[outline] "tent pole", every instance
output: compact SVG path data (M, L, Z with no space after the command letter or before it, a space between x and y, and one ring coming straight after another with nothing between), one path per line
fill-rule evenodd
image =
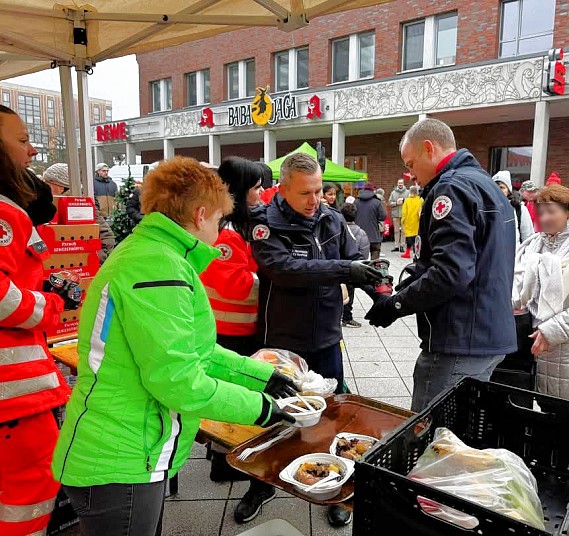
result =
M93 179L93 172L92 151L90 125L90 113L87 72L84 70L77 70L78 96L79 118L79 130L81 147L80 156L80 163L82 188L85 196L93 197L94 192Z
M82 195L81 188L79 158L76 131L75 109L71 73L71 67L68 65L60 65L59 70L61 90L64 124L64 128L68 158L70 186L70 191L72 195L78 196Z

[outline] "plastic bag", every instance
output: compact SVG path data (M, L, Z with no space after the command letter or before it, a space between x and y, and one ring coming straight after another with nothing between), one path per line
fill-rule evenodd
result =
M255 353L251 358L261 361L267 362L272 364L282 373L294 379L300 390L301 394L308 395L326 396L334 393L337 387L337 379L325 379L319 374L310 370L306 361L298 355L290 351L277 349L262 349Z
M436 428L433 442L429 445L408 476L413 479L528 524L541 530L545 530L541 504L538 493L536 480L521 458L506 449L491 449L479 450L469 447L447 428ZM474 528L479 522L473 517L425 498L419 497L419 502L423 510L432 515L452 522L464 528Z

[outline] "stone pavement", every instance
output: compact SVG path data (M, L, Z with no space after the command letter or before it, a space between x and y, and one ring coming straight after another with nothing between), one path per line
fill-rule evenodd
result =
M240 482L219 484L209 481L209 462L205 458L205 449L196 443L189 461L180 474L180 493L176 496L166 500L163 536L233 536L273 519L284 519L294 526L305 536L345 536L353 534L350 527L335 530L327 523L325 507L313 505L279 491L275 499L263 507L262 514L251 523L240 527L233 520L233 511L239 499L247 489L248 483ZM415 317L399 320L388 329L374 329L363 318L372 302L363 292L357 291L354 307L354 318L362 323L362 328L344 328L344 363L346 380L352 392L408 409L411 401L413 368L419 353L419 341L416 335ZM401 270L407 263L397 254L391 253L392 243L383 245L388 259L392 262L391 272L397 279ZM73 536L80 533L75 529L65 531L65 536Z

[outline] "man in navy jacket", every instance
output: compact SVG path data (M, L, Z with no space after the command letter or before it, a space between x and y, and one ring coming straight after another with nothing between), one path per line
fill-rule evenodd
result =
M420 412L441 391L453 385L462 377L469 376L486 381L505 355L516 350L516 335L511 303L511 294L516 241L513 209L474 157L465 148L457 151L453 132L447 125L436 119L425 119L412 126L402 139L400 150L405 165L423 188L424 205L421 213L419 235L415 246L416 268L414 277L405 281L402 290L390 297L382 296L366 316L373 325L387 327L400 317L416 313L422 352L415 367L412 409Z
M340 213L322 204L322 174L317 161L311 156L301 153L294 153L286 158L281 167L279 192L270 204L252 211L251 242L254 259L258 263L259 289L259 333L264 347L286 349L297 353L305 358L310 368L325 377L337 379L339 394L343 387L343 368L340 341L342 337L341 320L343 309L340 283L350 283L356 286L371 284L381 279L381 273L371 266L357 261L361 258L357 244ZM351 521L351 512L338 507L329 509L329 522L334 525L345 525Z

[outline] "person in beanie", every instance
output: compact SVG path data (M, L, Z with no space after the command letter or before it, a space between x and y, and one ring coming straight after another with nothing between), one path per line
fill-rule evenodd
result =
M356 203L356 224L366 232L370 242L371 260L379 259L381 250L382 236L380 230L380 226L386 217L386 213L383 203L376 197L373 184L367 182L360 191Z
M488 381L496 366L509 354L517 350L517 339L511 300L515 251L515 227L512 207L469 151L465 149L457 150L454 134L448 125L436 119L428 118L415 123L405 134L400 144L401 157L405 165L424 189L424 203L420 219L414 274L399 286L397 294L390 296L381 295L366 316L373 326L388 327L399 318L413 314L417 315L418 332L422 351L415 365L412 411L421 412L434 397L466 376Z
M44 171L43 178L44 182L49 185L54 196L58 196L69 195L69 182L68 165L63 163L57 163L50 166ZM101 264L105 261L110 253L114 248L116 244L114 233L105 219L101 215L97 201L95 198L95 216L96 222L100 227L100 237L102 244L102 249L97 252L98 257Z
M511 175L509 171L505 170L499 172L492 177L494 182L499 186L501 190L508 199L514 210L514 214L516 222L516 244L520 244L535 233L532 220L528 210L522 200L520 195L512 189Z
M402 224L406 239L406 252L400 256L406 259L410 259L412 251L415 245L415 240L419 230L419 221L421 209L423 204L423 200L419 195L417 186L411 186L409 190L409 196L405 199L402 210Z
M545 186L556 185L562 185L562 180L558 173L554 170L550 175L546 181Z
M115 205L115 197L118 189L116 183L110 178L108 165L104 163L98 163L95 168L94 191L94 195L100 206L101 215L107 220L111 215Z
M235 204L233 212L222 220L219 236L214 245L221 253L200 276L205 287L216 319L217 341L223 347L248 356L261 349L257 335L258 301L259 281L257 275L257 265L253 258L250 245L246 240L250 233L250 209L261 205L260 196L262 189L262 177L260 164L238 157L231 157L224 160L219 167L218 173L222 180L228 187ZM263 505L273 499L276 492L274 487L253 479L250 488L235 509L234 518L239 523L246 523L257 517ZM232 480L233 472L224 459L226 450L212 444L212 463L210 477L212 481Z
M539 221L537 210L535 204L535 200L539 192L539 188L533 181L529 180L523 182L520 188L520 193L529 212L533 225L535 232L540 232Z
M392 192L389 198L389 205L391 209L391 220L393 225L395 246L392 251L395 252L404 252L405 234L401 225L402 209L403 204L409 193L405 186L404 179L402 178L398 180L397 185Z

